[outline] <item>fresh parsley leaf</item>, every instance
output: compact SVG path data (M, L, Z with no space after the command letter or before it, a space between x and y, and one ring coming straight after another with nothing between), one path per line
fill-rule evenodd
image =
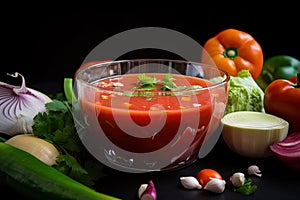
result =
M65 100L52 99L54 100L46 104L47 112L39 113L34 117L34 123L32 127L34 136L44 139L50 142L57 147L61 154L60 155L57 161L57 163L54 167L58 170L64 173L74 179L84 184L91 186L96 178L91 175L85 167L89 166L89 171L92 167L85 163L91 163L95 164L94 169L101 169L98 165L102 165L93 158L88 152L81 142L77 131L75 125L72 112L72 108L70 104ZM98 171L98 177L102 174L101 171ZM94 162L90 162L91 159Z
M140 85L137 89L140 90L154 90L156 85L161 84L161 90L164 91L170 91L183 90L187 90L192 89L192 90L201 88L202 87L198 85L184 86L177 86L174 81L175 80L170 73L166 73L168 74L165 74L162 80L160 81L155 78L155 76L147 76L144 74L140 74L139 73L138 78ZM143 96L145 95L141 93L137 93L140 94L135 96Z
M60 155L57 160L57 164L54 167L59 170L63 170L64 172L68 172L67 175L72 178L76 180L80 180L80 182L90 186L93 185L93 182L91 177L89 176L87 171L79 164L75 158L67 154L63 155Z
M51 102L50 102L45 105L48 111L56 111L64 113L68 112L68 108L64 102L62 101L60 101L55 99Z
M244 195L250 195L254 193L257 189L257 185L252 185L252 179L250 178L246 179L245 178L245 183L241 186L240 187L236 187L234 188L234 192L238 192Z
M153 87L157 84L157 80L155 76L154 75L150 76L148 76L145 74L139 74L138 77L139 82L141 86L137 88L140 88L138 89L151 90L155 88Z
M168 90L172 90L177 87L175 83L174 82L174 77L173 79L171 74L165 74L165 75L162 81L162 88L160 88L164 91Z

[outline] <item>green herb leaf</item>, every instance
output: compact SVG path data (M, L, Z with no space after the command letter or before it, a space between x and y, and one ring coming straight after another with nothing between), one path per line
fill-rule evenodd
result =
M76 180L78 180L82 183L86 185L92 186L93 184L92 178L88 175L88 173L77 161L74 157L67 154L63 155L60 155L57 160L57 164L54 167L59 170L63 172L67 173L68 176Z
M54 166L56 169L64 173L74 179L84 184L91 186L96 178L89 174L85 164L90 160L95 160L88 152L81 142L77 131L75 126L71 107L69 103L65 100L60 100L54 99L53 101L46 104L47 112L39 113L34 117L33 134L37 137L44 139L50 142L56 146L60 150L61 154L57 161L57 165ZM93 168L98 169L100 164L96 162L88 162L98 164L93 167L89 165L89 169ZM98 171L98 178L101 174L101 171Z
M68 108L64 102L54 99L52 102L46 103L46 105L45 105L48 111L56 111L64 113L68 112Z
M162 85L163 85L161 89L164 91L168 90L172 90L177 87L175 83L174 82L174 77L173 79L171 74L165 74L165 75L162 81Z
M244 195L250 195L254 193L257 189L257 185L252 185L252 179L248 178L249 179L245 179L245 183L241 186L240 187L236 187L234 188L234 192L238 192Z
M170 91L183 90L187 90L192 89L192 90L201 88L202 87L198 85L184 86L177 86L174 81L175 80L172 76L172 74L168 73L169 74L165 74L162 80L160 81L155 78L155 76L147 76L144 74L139 74L138 77L139 83L142 85L138 87L138 90L153 90L155 89L155 85L161 84L161 90L164 91ZM139 96L144 96L142 95L141 95Z
M139 74L138 77L138 79L141 85L142 86L138 87L139 89L148 90L153 90L155 85L157 84L157 80L155 76L154 75L152 76L147 76L144 74Z

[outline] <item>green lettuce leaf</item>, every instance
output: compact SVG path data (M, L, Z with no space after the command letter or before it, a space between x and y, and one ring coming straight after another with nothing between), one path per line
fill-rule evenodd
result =
M264 112L264 102L263 104L264 93L263 91L258 85L252 77L249 71L250 70L241 70L238 74L237 76L231 76L230 79L229 85L228 98L225 113L226 114L233 112L240 111L253 111Z

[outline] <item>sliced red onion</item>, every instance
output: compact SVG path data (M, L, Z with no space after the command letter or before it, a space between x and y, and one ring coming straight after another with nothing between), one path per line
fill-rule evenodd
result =
M275 153L275 155L285 163L292 169L300 172L300 168L294 167L296 166L300 166L300 141L299 143L300 137L300 132L293 132L295 133L290 133L283 141L270 145L270 149Z
M0 82L0 132L10 135L15 135L21 133L32 133L32 129L33 121L34 116L40 112L46 112L45 103L52 101L48 96L36 90L26 87L25 79L20 73L16 73L10 76L16 77L21 76L22 78L22 86L16 86L2 82Z
M283 141L276 143L277 145L282 146L294 146L300 143L300 133L294 132L296 133L290 133Z

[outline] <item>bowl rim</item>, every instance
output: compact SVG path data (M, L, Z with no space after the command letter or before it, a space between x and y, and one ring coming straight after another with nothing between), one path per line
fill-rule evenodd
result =
M223 80L217 83L213 83L213 84L206 87L199 88L195 89L182 90L170 91L159 91L165 93L170 93L174 94L174 93L186 91L191 92L196 92L205 90L209 90L220 87L229 83L230 79L230 75L227 71L220 68L211 64L204 63L191 61L182 60L168 59L156 59L150 58L152 59L127 59L125 60L107 61L93 64L86 67L77 71L74 78L75 80L75 84L76 84L78 80L80 82L87 87L89 87L94 89L98 89L100 88L92 84L94 82L88 82L79 77L88 70L92 70L92 69L110 65L113 64L118 64L128 62L148 62L146 63L153 62L167 62L182 63L194 65L196 64L208 67L212 69L217 70L222 74L223 74L224 78ZM130 92L130 90L125 91L125 90L120 93L123 93ZM181 75L183 74L179 74L177 75ZM154 73L151 74L155 74L155 71ZM119 74L122 75L124 74ZM115 75L118 76L120 75Z

